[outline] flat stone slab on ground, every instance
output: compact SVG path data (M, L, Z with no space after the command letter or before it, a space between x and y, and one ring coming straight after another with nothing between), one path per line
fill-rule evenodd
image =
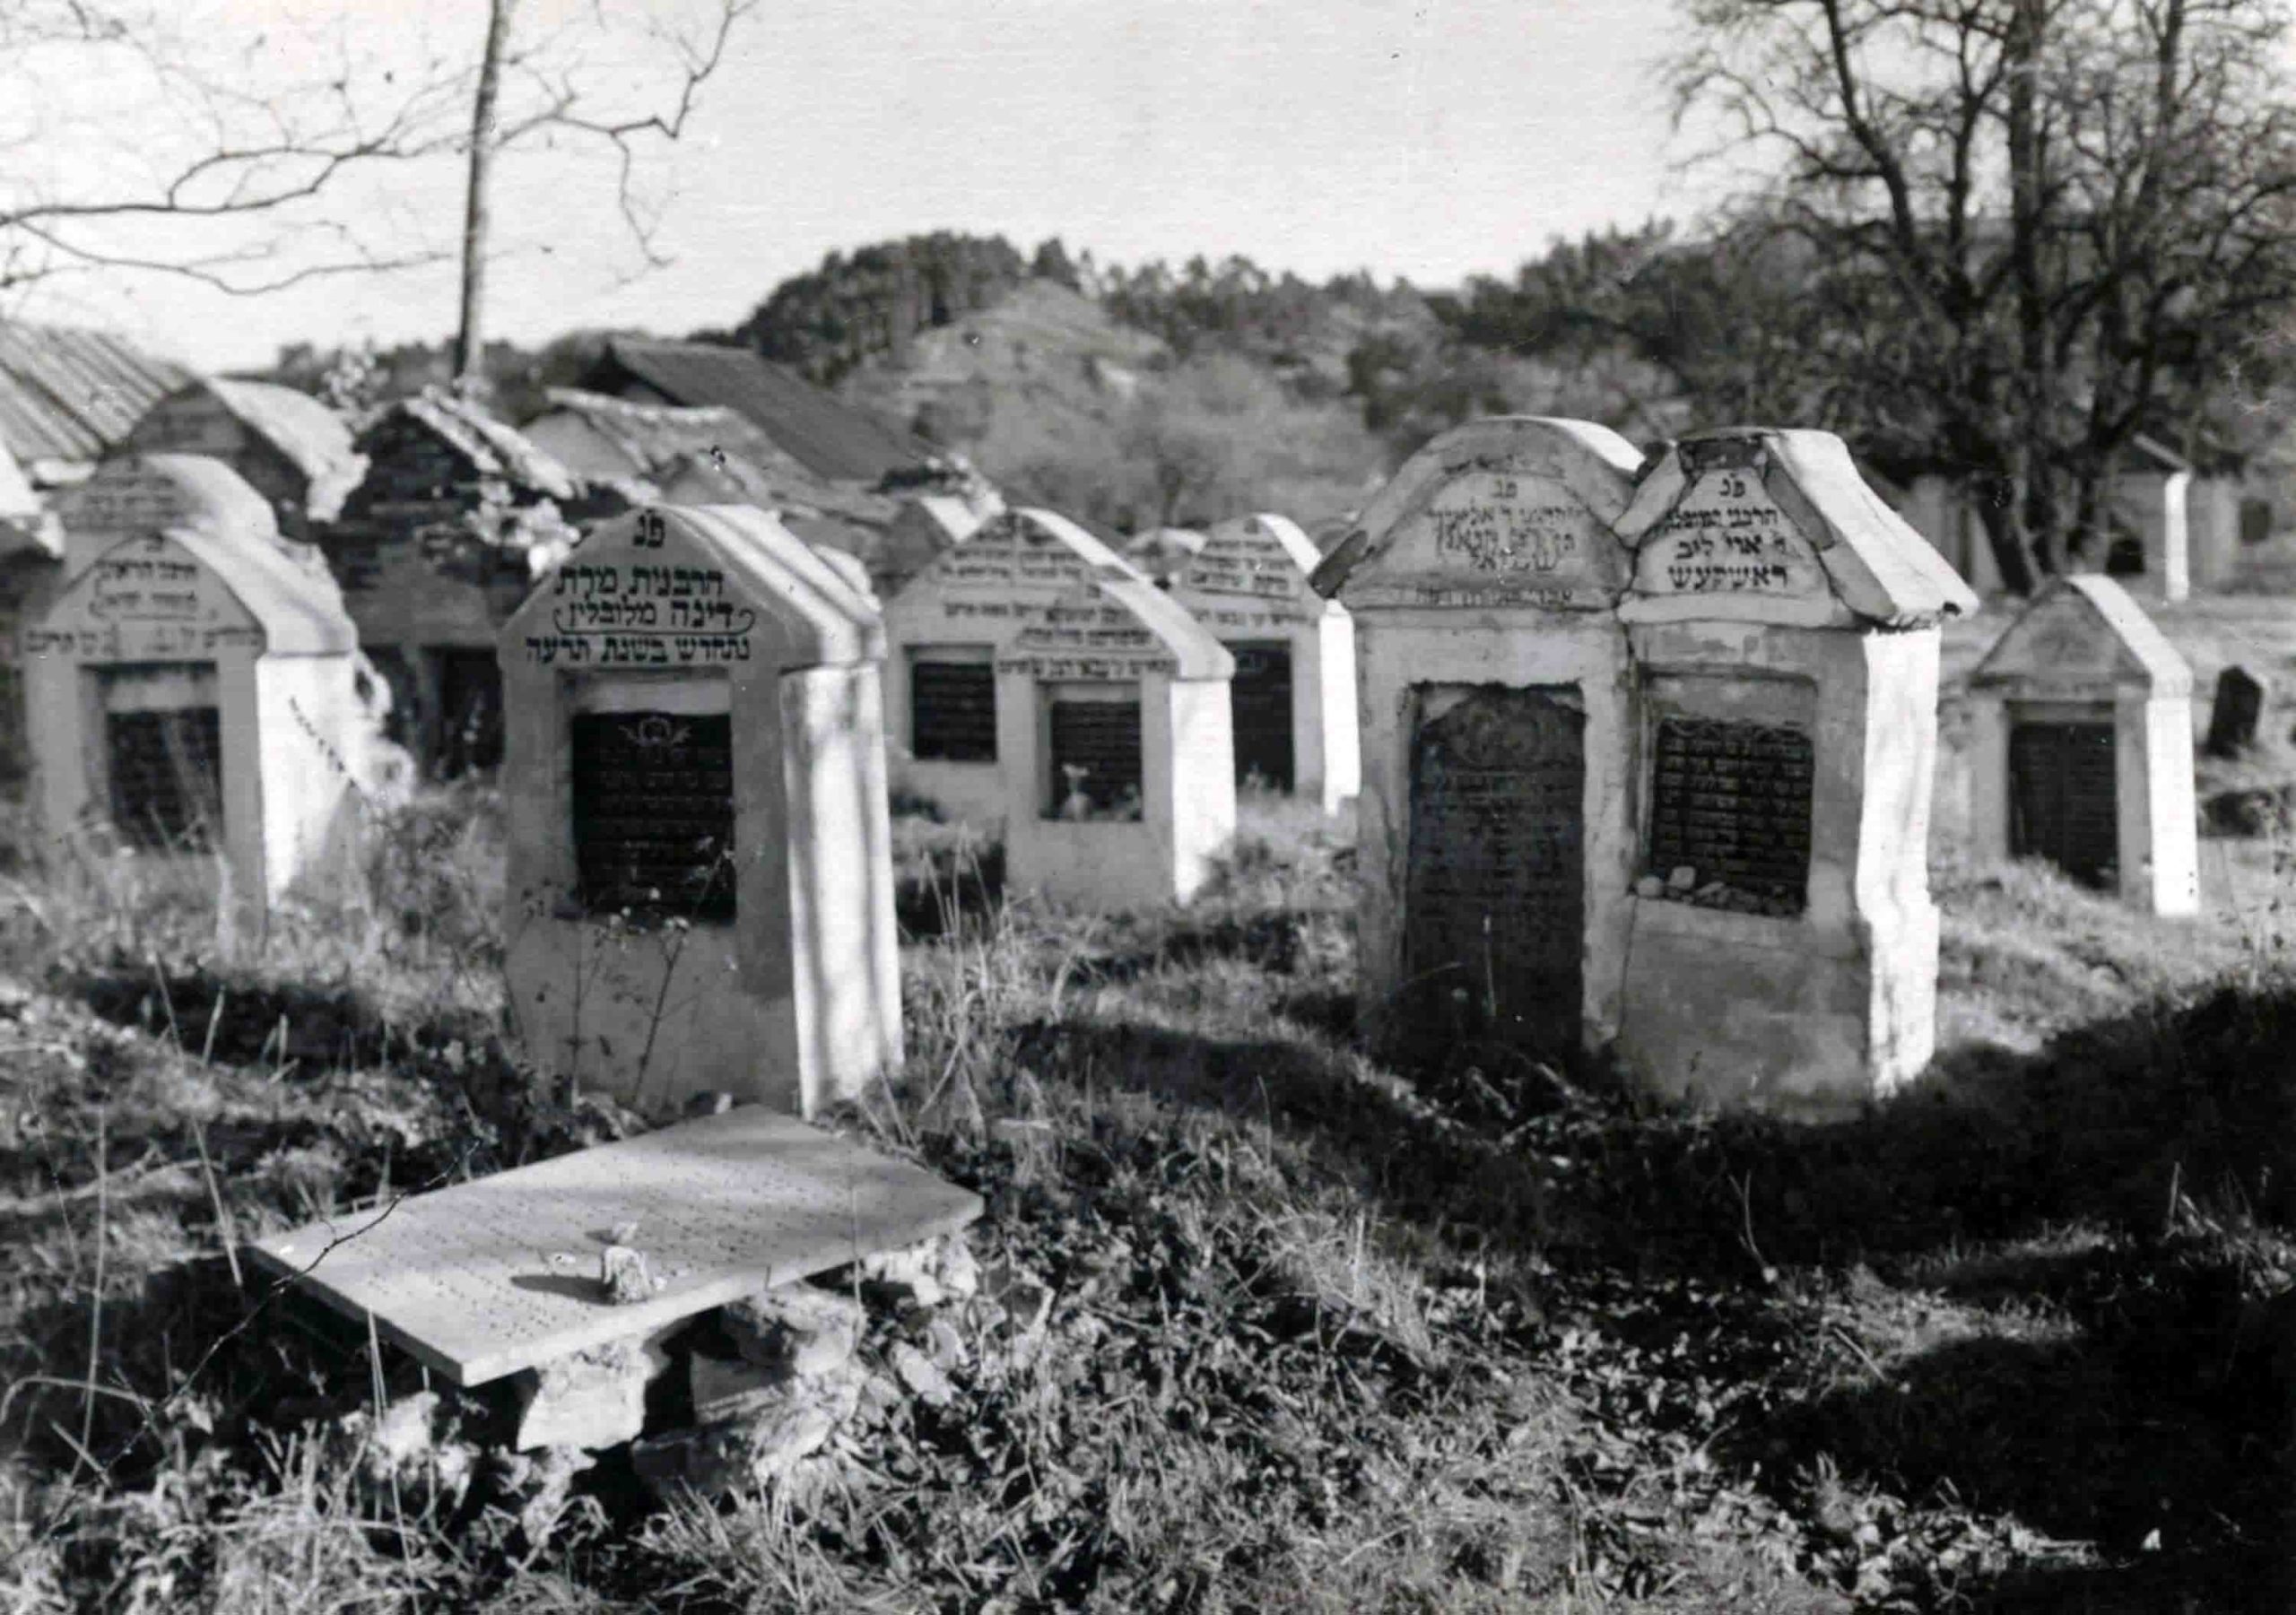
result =
M471 1386L887 1250L958 1230L981 1214L981 1200L913 1165L893 1159L762 1107L748 1107L264 1238L249 1248L263 1266L291 1277L356 1320L372 1315L379 1333L458 1385ZM624 1242L642 1251L664 1287L650 1298L617 1306L605 1299L597 1279L602 1248Z

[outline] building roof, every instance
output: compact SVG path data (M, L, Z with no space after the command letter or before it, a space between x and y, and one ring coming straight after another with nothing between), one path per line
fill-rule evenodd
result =
M848 665L883 657L884 636L876 606L864 590L857 590L844 568L824 559L771 512L746 506L663 506L604 521L567 552L559 566L628 562L653 566L704 564L725 572L731 598L769 611L778 624L787 646L780 667ZM506 644L549 629L556 603L540 580L501 632ZM641 514L659 516L666 529L661 543L640 551L634 543Z
M876 485L886 474L920 465L933 457L929 447L865 411L848 404L748 349L705 343L614 338L585 382L596 391L622 391L635 380L679 405L719 405L736 411L816 475L838 482Z
M51 557L60 553L60 535L54 522L4 444L0 444L0 556L12 555L26 550L37 550Z
M154 406L154 411L189 393L204 392L213 397L235 418L292 464L307 482L304 510L319 520L332 520L362 473L366 464L355 448L351 429L337 414L311 395L278 384L220 378L202 378L173 390ZM130 445L143 439L140 433L131 433Z
M120 444L152 404L191 378L191 372L178 364L147 356L118 338L96 331L0 321L0 440L37 478L47 466L90 463Z
M435 386L418 395L395 401L359 435L358 445L370 457L378 435L397 418L414 420L467 459L482 475L500 477L520 487L563 501L577 497L580 491L573 475L556 458L473 402Z

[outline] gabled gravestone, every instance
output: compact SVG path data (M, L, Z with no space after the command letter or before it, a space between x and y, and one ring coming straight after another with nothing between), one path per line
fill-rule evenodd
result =
M1170 578L1170 596L1228 647L1238 662L1231 699L1238 783L1256 777L1270 789L1317 802L1327 814L1356 794L1360 779L1352 621L1344 606L1317 595L1307 581L1322 558L1304 532L1281 515L1253 515L1218 524Z
M996 661L997 654L1039 612L1082 581L1097 577L1140 579L1145 575L1076 525L1050 511L1031 508L1000 512L935 557L886 603L888 740L896 788L932 802L947 815L987 831L1001 827L1005 811Z
M509 829L507 968L511 1005L532 1056L546 1069L649 1107L715 1089L811 1115L898 1066L902 1046L879 681L883 643L876 612L848 579L766 513L745 506L653 508L613 520L575 548L511 619L500 642L509 742L502 783Z
M1315 577L1316 586L1355 613L1363 726L1359 941L1366 1022L1407 1053L1497 1064L1612 1043L1643 1081L1663 1091L1782 1110L1826 1107L1892 1087L1922 1067L1930 1052L1937 932L1925 869L1940 619L1976 604L1959 577L1859 480L1841 443L1828 434L1752 429L1691 436L1646 464L1616 435L1584 422L1518 419L1481 421L1441 437L1403 468Z
M2220 673L2214 691L2205 745L2209 756L2231 760L2256 742L2266 699L2266 686L2240 666L2228 666Z
M1042 611L1000 652L996 664L1000 763L1005 791L1005 877L1008 887L1093 908L1153 907L1190 899L1211 873L1211 860L1233 838L1236 803L1228 688L1234 658L1167 595L1143 579L1118 577L1082 581Z
M91 815L108 819L144 856L180 864L220 857L239 919L259 931L271 905L305 879L327 880L346 851L360 791L376 785L375 713L362 694L355 631L331 580L314 557L301 561L282 544L268 504L222 463L196 456L156 456L109 462L65 503L66 576L23 637L30 748L42 821L56 835Z
M2097 575L2054 578L2033 598L1970 675L1966 704L1970 711L1973 849L1983 857L2040 856L2160 916L2189 916L2198 908L2190 668L2118 583Z

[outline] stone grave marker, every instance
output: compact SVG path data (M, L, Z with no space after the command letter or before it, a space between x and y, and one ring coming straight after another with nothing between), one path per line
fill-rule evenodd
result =
M1093 908L1154 907L1191 898L1210 874L1211 860L1234 836L1236 795L1228 685L1234 658L1170 597L1144 578L1088 577L1045 608L999 652L996 664L999 756L1004 786L1005 878L1008 887Z
M931 802L953 819L992 832L1004 824L1005 789L1000 766L996 655L1034 614L1083 580L1096 577L1142 578L1142 571L1074 523L1048 510L1026 508L999 512L931 560L886 605L888 741L897 789Z
M253 1243L253 1255L359 1322L372 1316L378 1332L459 1385L477 1385L611 1341L639 1336L709 1309L879 1253L956 1231L980 1215L980 1199L915 1166L891 1159L761 1106L749 1106L365 1211L346 1212ZM648 1292L611 1301L599 1274L609 1246L639 1253Z
M1640 1080L1661 1091L1786 1111L1829 1108L1902 1081L1927 1062L1937 935L1925 866L1941 619L1976 603L1944 562L1864 484L1837 438L1752 428L1686 437L1647 462L1613 433L1583 422L1520 418L1480 421L1445 435L1404 466L1316 574L1315 586L1355 613L1363 752L1358 863L1362 1016L1373 1034L1410 1055L1504 1063L1613 1045Z
M883 644L877 613L845 575L764 512L749 507L659 507L613 519L574 548L510 620L500 645L509 721L503 788L509 829L507 970L512 1007L532 1056L546 1069L647 1107L718 1090L811 1115L899 1065L902 1046L879 675Z
M1231 693L1238 783L1257 777L1270 789L1318 802L1327 814L1356 794L1360 780L1352 621L1343 605L1317 595L1307 581L1322 558L1307 534L1286 517L1263 513L1217 524L1173 574L1167 587L1174 599L1231 650L1238 664Z
M2216 682L2205 745L2210 757L2231 759L2256 742L2267 692L2264 684L2240 666L2224 667Z
M2197 852L2189 667L2119 583L2100 575L2055 578L2039 591L1970 673L1965 704L1970 711L1973 848L1981 857L2042 857L2158 915L2188 916L2198 912Z
M379 788L383 758L352 622L325 568L282 545L269 504L224 464L196 456L158 455L108 462L65 503L65 576L22 635L30 747L41 818L50 834L62 834L90 816L104 818L144 856L192 868L220 858L236 915L259 934L271 906L305 880L326 880L347 853L362 792Z

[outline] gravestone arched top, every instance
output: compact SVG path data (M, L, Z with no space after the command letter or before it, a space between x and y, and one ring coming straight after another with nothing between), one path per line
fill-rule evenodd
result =
M280 538L271 503L222 461L202 456L161 453L117 456L102 462L87 479L57 497L57 515L67 535L89 535L100 544L103 535L144 535L182 528L255 537L274 544Z
M2189 665L2119 582L2100 574L2059 576L2044 585L1981 659L1968 679L1970 689L2039 699L2082 699L2126 687L2155 697L2189 697L2193 680Z
M1231 679L1236 665L1230 651L1164 592L1143 577L1096 577L1081 582L1040 610L996 659L998 673L1020 673L1045 682L1123 680L1157 675L1180 681Z
M1060 594L1078 581L1101 576L1145 580L1142 569L1068 518L1044 508L1005 509L988 517L969 536L939 553L914 577L901 593L927 597L982 597L1005 601L1019 595Z
M503 643L512 654L569 669L689 671L716 667L779 669L852 664L883 658L884 636L875 606L843 571L792 533L773 512L745 506L660 506L631 512L600 525L545 573L505 627Z
M1309 621L1322 616L1328 604L1310 587L1309 578L1322 560L1313 543L1297 525L1281 515L1259 513L1221 521L1202 535L1203 543L1172 572L1169 587L1180 597L1228 597L1249 600L1274 615Z
M1627 508L1640 456L1619 435L1592 422L1539 417L1500 417L1470 423L1445 434L1413 456L1378 494L1338 546L1313 570L1314 589L1348 606L1530 606L1553 610L1603 611L1614 606L1628 580L1628 556L1610 527Z
M1688 435L1671 443L1643 472L1615 530L1634 552L1632 587L1620 614L1630 622L1718 619L1804 627L1921 629L1978 609L1975 595L1936 551L1865 482L1841 438L1824 431L1737 427Z

